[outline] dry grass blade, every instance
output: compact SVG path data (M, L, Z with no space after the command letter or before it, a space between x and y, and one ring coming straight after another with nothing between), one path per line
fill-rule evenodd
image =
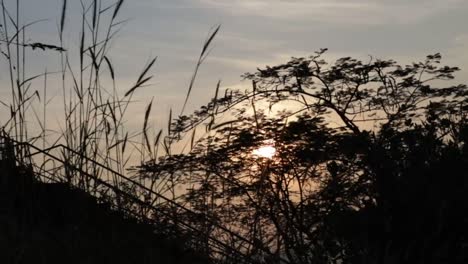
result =
M168 143L166 142L168 141L163 141L163 147L166 154L166 155L170 155L171 151L171 149Z
M8 10L5 6L3 0L2 3L2 8L9 20L17 32L18 31L18 27L19 28L17 24L11 15ZM10 40L9 42L11 42Z
M171 129L172 115L172 109L170 109L168 121L168 126L167 131L168 129L168 135L172 134L171 133Z
M154 146L157 147L159 143L162 133L162 129L160 129L156 137L154 142Z
M118 140L120 141L116 141L115 143L108 147L108 150L110 150L116 147L124 141L122 140Z
M109 101L108 99L107 104L107 106L110 112L111 116L112 119L114 124L117 124L118 122L117 115L116 117L114 106L113 108Z
M193 149L195 139L196 133L196 128L194 128L192 132L190 144L190 151L194 150Z
M210 44L218 32L221 26L222 25L218 25L210 36L207 40L204 45L201 53L201 57L203 57L203 54L204 56Z
M110 61L107 56L104 56L104 59L108 66L112 80L115 81L115 75L113 67Z
M96 55L93 51L93 49L88 49L90 53L91 57L92 63L97 71L99 68L99 64L98 66L97 60L98 60Z
M60 23L60 38L62 39L65 24L66 14L67 4L67 0L63 0L62 5L62 9Z
M251 103L252 108L253 112L253 115L254 117L257 130L260 130L260 124L258 119L258 115L255 104L254 99L255 98L252 98Z
M215 121L215 115L217 115L218 110L217 106L219 90L221 82L221 80L219 80L217 84L214 97L212 100L213 103L211 112L210 116L211 120L210 121L206 127L206 130L207 132L211 130L211 128Z
M113 28L122 24L124 24L130 21L130 19L126 19L124 20L120 20L122 21L115 22L112 24L111 25L112 29ZM120 31L120 29L115 31L114 32L112 35L113 36Z
M123 138L122 153L125 153L125 151L128 139L128 131L125 135L124 140Z
M68 59L66 59L66 64L70 71L69 71L72 78L74 84L73 86L75 93L80 101L81 103L83 100L83 96L80 90L79 89L78 83L74 73L73 72L70 63Z
M157 57L155 57L144 69L140 75L137 81L137 83L141 81L145 76L152 66L153 66L157 59Z
M4 102L0 100L0 104L1 104L6 107L9 107L8 104L7 104Z
M126 97L133 93L136 89L140 87L152 78L152 76L148 77L144 79L137 83L125 93L124 97Z
M40 95L38 90L37 89L34 93L35 96L36 94L36 96L40 102L41 100Z
M116 5L116 3L112 3L114 4L111 4L104 8L100 10L99 15L103 14L109 10Z
M213 97L213 115L216 115L217 113L217 104L218 100L219 90L221 84L221 80L219 80L216 87L214 99Z
M97 12L98 8L98 4L97 1L99 0L94 0L93 3L93 14L92 21L93 29L96 28L97 17L98 15L97 16L98 10Z
M118 0L117 4L116 2L116 8L115 6L114 12L112 18L112 19L116 19L115 18L117 15L124 1L125 0Z
M194 85L199 68L200 67L205 56L208 48L211 43L218 32L221 26L222 25L218 25L205 42L195 68L194 72L192 76L186 96L181 112L181 115L184 111L187 103Z
M157 60L157 57L155 57L143 70L138 79L135 85L128 90L125 94L124 97L128 96L133 93L136 89L140 87L152 78L154 76L145 77L148 72Z
M44 75L45 74L39 74L37 75L36 75L27 79L22 81L19 85L20 87L25 86L23 85L35 79Z
M81 31L82 29L80 40L80 64L83 65L84 59L84 52L85 54L84 47L85 38L84 27L84 22L82 22L82 27Z
M149 117L151 110L154 97L148 105L145 112L144 122L143 129L143 133L145 140L145 142L149 152L152 153L147 132L147 128Z

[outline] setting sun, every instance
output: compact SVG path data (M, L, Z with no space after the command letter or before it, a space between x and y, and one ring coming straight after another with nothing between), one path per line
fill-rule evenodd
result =
M263 146L258 148L258 149L253 150L252 154L257 156L260 157L266 158L270 159L275 155L276 151L275 147L274 147L270 145L266 145L268 146Z

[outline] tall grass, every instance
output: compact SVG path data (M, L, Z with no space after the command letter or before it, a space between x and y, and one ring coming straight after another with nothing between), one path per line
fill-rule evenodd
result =
M181 141L172 130L174 123L173 110L169 114L167 128L160 128L151 133L151 117L153 113L153 103L159 99L154 97L148 103L142 117L142 130L134 132L125 125L127 115L135 96L139 89L149 84L153 77L151 73L158 60L153 57L142 69L132 85L122 92L112 59L109 55L110 45L123 23L119 16L125 0L116 0L110 4L103 0L80 0L81 15L79 23L78 46L76 50L70 49L65 36L69 27L70 1L63 0L59 6L58 39L47 43L29 41L27 29L40 22L28 23L22 20L21 0L14 0L14 8L5 4L6 0L1 0L1 56L8 69L11 100L6 105L10 111L9 118L0 128L18 142L26 142L34 145L35 152L31 152L31 148L23 144L17 144L17 158L20 162L30 164L38 173L79 188L105 200L111 200L120 210L138 210L145 217L161 217L148 208L168 208L173 222L178 222L180 206L174 206L166 199L162 199L159 194L167 195L173 201L177 201L177 179L174 174L162 178L154 177L144 177L140 174L129 180L120 176L126 174L131 159L139 157L142 165L146 161L157 162L166 159L170 159L173 154L173 144ZM209 53L211 44L221 26L217 26L210 31L203 45L190 80L180 113L178 117L182 117L191 94L200 68ZM45 68L41 74L29 76L28 66L30 53L45 53L59 58L59 70L51 71ZM60 79L60 93L58 97L63 114L56 131L50 117L52 99L50 81L51 76ZM196 132L194 129L189 141L191 149L196 143ZM208 238L201 238L204 250L208 250ZM109 183L120 191L111 190L107 185L103 187L102 182ZM132 198L121 194L122 192L133 195ZM216 89L216 98L219 91L219 82Z
M2 20L2 54L7 66L11 91L11 99L9 104L10 118L1 127L18 141L35 143L42 139L42 148L49 148L61 143L68 147L60 154L67 163L93 175L111 178L118 186L118 179L109 175L103 175L103 171L88 162L84 156L107 166L120 173L124 173L130 159L129 146L135 146L138 152L142 149L134 139L139 133L129 133L124 126L125 117L136 91L149 83L153 76L149 74L157 59L152 60L143 69L134 85L121 95L117 86L118 82L112 61L108 56L111 41L122 25L119 14L125 1L118 0L108 5L108 1L98 0L80 1L81 9L79 40L79 48L77 53L64 49L67 44L64 37L68 24L69 4L66 0L62 1L57 43L28 42L27 29L35 24L22 22L20 0L16 0L14 11L2 0L1 4ZM47 91L50 90L48 78L51 74L60 75L61 81L61 98L63 110L63 121L59 124L60 130L51 138L47 111L50 102ZM60 59L60 69L54 73L44 70L43 75L27 76L28 57L31 52L54 52ZM75 184L89 191L93 189L88 179L75 170L64 168L63 180L71 184ZM34 130L34 126L40 128L40 134L30 135L30 130ZM21 149L18 154L20 159L26 158L27 154ZM43 87L38 87L36 80L43 77ZM110 79L111 88L106 88L102 83ZM78 58L79 65L72 65L73 58ZM148 126L149 111L146 116L145 127ZM31 116L35 117L34 123L30 122Z

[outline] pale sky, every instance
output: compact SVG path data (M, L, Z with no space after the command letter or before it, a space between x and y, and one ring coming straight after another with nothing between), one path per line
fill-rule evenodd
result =
M292 56L298 57L310 55L321 48L329 48L328 57L352 56L365 59L370 55L376 58L390 58L406 63L424 59L426 55L440 52L447 64L460 67L465 70L456 75L459 82L468 82L468 0L126 0L122 8L120 19L129 19L113 43L111 57L119 77L119 89L126 91L144 66L154 55L159 57L154 73L152 84L137 93L142 105L134 111L139 114L144 111L144 106L151 96L155 97L156 111L165 115L171 107L177 109L183 102L189 81L204 40L212 27L221 23L221 29L212 46L212 52L200 70L190 103L190 109L205 103L213 94L217 82L220 78L224 87L238 87L242 85L240 75L264 66L285 62ZM57 31L62 0L21 0L24 23L40 19L48 19L33 26L28 33L31 40L54 44L58 42ZM78 42L79 31L76 22L80 12L79 0L69 0L68 20L65 37L70 49ZM56 57L31 58L30 75L43 72L46 67L51 71L58 66ZM0 76L2 101L5 94L5 83L8 79L3 67ZM12 7L13 0L4 0Z

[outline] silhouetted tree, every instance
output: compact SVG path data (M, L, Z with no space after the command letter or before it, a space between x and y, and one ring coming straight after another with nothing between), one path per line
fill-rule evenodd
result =
M218 88L212 101L190 116L180 116L171 123L170 133L163 142L167 145L192 135L190 152L179 155L168 155L141 165L139 175L179 186L178 199L203 216L198 218L187 216L187 220L209 235L221 238L236 247L247 246L243 250L261 261L273 263L282 257L292 263L465 263L468 259L468 205L466 197L468 190L467 118L468 94L466 85L439 86L452 79L457 67L440 66L441 54L429 55L424 62L402 66L391 60L371 60L367 63L348 57L339 59L331 65L322 59L325 49L307 58L293 58L287 63L243 75L252 82L252 89L227 91L221 96ZM252 155L252 151L265 144L274 145L276 152L272 159ZM224 235L214 227L218 223L247 238L250 243ZM205 125L207 133L202 137L196 135L195 127ZM289 109L274 113L275 109Z

